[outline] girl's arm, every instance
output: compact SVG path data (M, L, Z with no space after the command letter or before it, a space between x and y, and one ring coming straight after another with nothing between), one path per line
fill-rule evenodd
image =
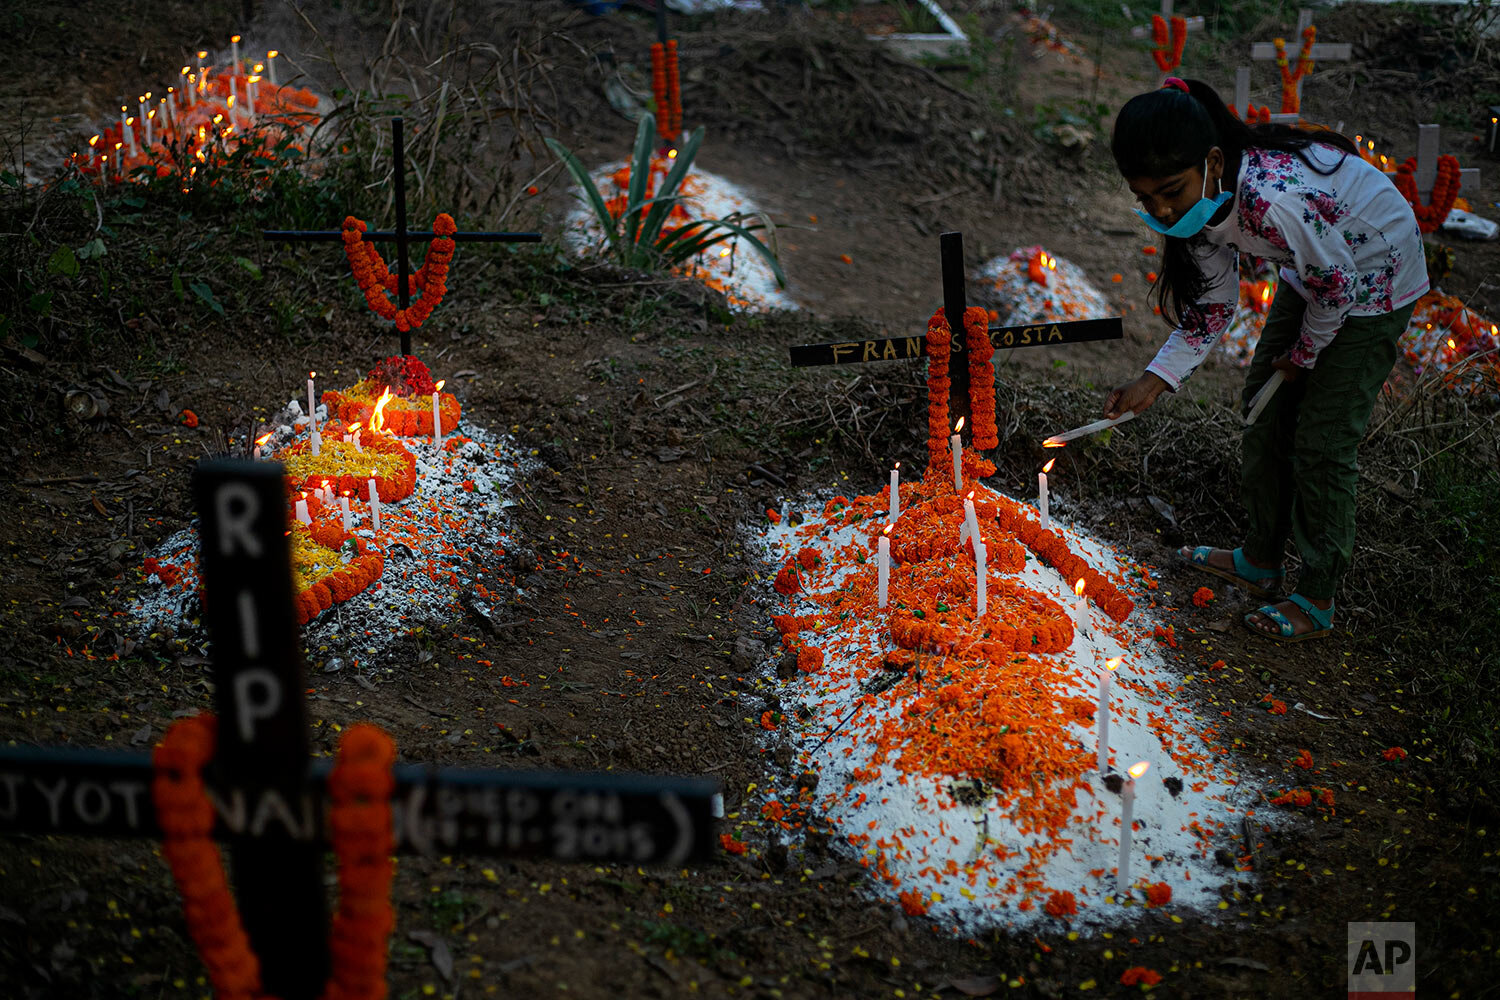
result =
M1335 336L1349 314L1359 287L1358 269L1342 228L1329 220L1327 211L1312 203L1303 208L1274 203L1270 213L1294 257L1293 284L1306 302L1300 336L1289 352L1291 362L1301 368L1312 368L1320 352Z
M1160 377L1172 391L1176 391L1207 356L1232 321L1238 304L1239 288L1238 254L1228 247L1205 243L1193 249L1201 271L1208 283L1208 289L1200 299L1182 312L1180 327L1172 332L1153 360L1146 367L1146 371Z

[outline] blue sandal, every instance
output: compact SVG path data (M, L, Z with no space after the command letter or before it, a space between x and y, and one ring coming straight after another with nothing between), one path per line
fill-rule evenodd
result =
M1276 591L1272 588L1284 578L1285 572L1283 568L1265 569L1255 566L1246 559L1241 548L1230 550L1234 567L1233 572L1209 564L1208 559L1213 551L1213 546L1196 546L1189 555L1185 547L1177 552L1180 558L1184 558L1192 567L1225 580L1244 589L1253 596L1264 599L1276 596Z
M1332 620L1335 608L1321 609L1299 594L1293 593L1286 599L1305 614L1314 627L1312 631L1298 635L1294 624L1274 604L1266 604L1255 611L1275 625L1277 630L1273 632L1251 621L1249 614L1244 617L1244 624L1253 632L1283 643L1291 643L1328 636L1332 630Z

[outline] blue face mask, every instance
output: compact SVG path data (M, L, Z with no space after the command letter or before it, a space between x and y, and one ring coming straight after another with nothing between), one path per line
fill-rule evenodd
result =
M1205 159L1203 189L1199 201L1172 225L1168 227L1146 212L1136 208L1135 213L1154 231L1173 238L1188 238L1200 232L1216 211L1227 201L1233 198L1233 191L1222 191L1212 198L1206 197L1206 182L1207 162Z

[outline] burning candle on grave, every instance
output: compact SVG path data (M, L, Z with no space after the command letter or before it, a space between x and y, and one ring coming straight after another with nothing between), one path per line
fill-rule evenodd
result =
M262 68L261 64L256 64L247 82L247 110L252 125L256 119L260 74Z
M185 66L180 69L180 83L178 93L178 99L183 107L190 107L192 103L192 93L190 67Z
M959 545L961 549L966 541L972 539L977 547L979 540L977 516L974 503L974 493L972 490L964 499L964 520L960 532Z
M295 504L295 514L296 520L306 526L311 524L311 519L308 508L306 493L300 494Z
M357 423L351 426L352 433L352 442L357 453L362 453L361 438L361 433L362 429L360 424Z
M1122 801L1120 851L1118 866L1118 875L1117 888L1119 896L1124 896L1130 889L1130 867L1133 824L1133 811L1135 796L1135 782L1149 770L1149 763L1142 761L1131 766L1128 770L1128 776L1123 786Z
M350 496L349 491L345 491L340 500L343 522L343 527L345 534L352 534L353 530L353 517L350 505Z
M137 119L141 122L146 133L146 146L149 147L150 143L150 127L147 118L147 97L150 95L144 95L138 98L138 112Z
M89 139L90 154L89 167L99 167L102 177L104 158L102 155L97 155L97 145L102 136L95 135Z
M317 419L315 407L315 371L310 371L307 383L307 392L309 427L314 445L314 455L318 455L318 434Z
M262 454L262 449L266 442L273 436L273 432L268 432L255 440L255 445L253 453L253 460L257 461L261 460Z
M323 479L321 489L319 495L319 499L331 506L334 502L334 493L331 489L328 479Z
M877 540L877 573L878 607L885 608L888 602L888 590L890 567L890 533L894 527L893 523L887 525Z
M241 68L239 50L240 35L236 34L231 36L232 55L231 84L233 75L238 74Z
M1492 117L1490 123L1488 142L1488 151L1494 152L1496 148L1497 133L1500 133L1500 118Z
M1038 476L1038 489L1040 520L1041 530L1048 530L1050 526L1048 480L1048 474L1055 462L1055 458L1046 462Z
M442 432L439 408L441 390L446 380L438 380L431 396L431 406L433 426L433 442L435 450L441 450Z
M377 471L373 468L368 483L372 522L372 530L378 535L380 524L380 513L381 509L377 481L375 477Z
M954 487L956 492L962 489L962 472L961 457L962 453L961 430L964 423L964 418L960 417L955 425L954 432L950 439L953 465Z
M266 63L269 82L273 88L278 87L277 77L275 67L275 61L279 53L277 50L268 50Z
M1108 759L1110 710L1109 706L1113 673L1121 663L1121 658L1112 658L1105 661L1105 670L1100 673L1098 689L1098 704L1096 710L1097 736L1097 761L1099 773L1104 776L1108 770Z
M893 524L898 519L900 512L899 489L899 462L896 462L890 477L890 488L888 521Z
M975 556L976 586L976 618L982 618L987 612L987 550L982 538L976 530L973 536Z
M115 161L119 180L124 181L124 155L122 147L123 143L115 143Z
M131 127L133 120L128 114L128 106L122 105L120 109L120 119L122 135L122 139L129 143L130 155L135 155L136 151L136 143L133 128Z

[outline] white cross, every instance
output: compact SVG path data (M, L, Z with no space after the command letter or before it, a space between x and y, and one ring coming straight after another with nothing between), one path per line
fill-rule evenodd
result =
M1327 61L1346 61L1352 59L1352 45L1348 43L1316 43L1311 47L1310 57L1314 62ZM1287 40L1287 48L1291 49L1295 45L1300 53L1302 33L1312 24L1313 16L1311 10L1300 9L1296 32L1293 38ZM1273 41L1252 44L1251 58L1258 61L1273 60L1278 56ZM1302 83L1305 77L1299 77L1295 86L1296 95L1300 105ZM1288 50L1287 57L1290 64L1295 62L1297 56ZM1295 67L1289 64L1289 69L1295 72Z
M1239 114L1242 121L1249 121L1250 95L1250 67L1240 67L1236 69L1234 102L1232 106ZM1281 124L1296 124L1301 116L1295 113L1277 113L1270 114L1270 122Z
M1185 17L1186 30L1190 32L1203 30L1206 22L1202 16ZM1170 24L1174 8L1174 0L1160 0L1160 16ZM1131 29L1131 37L1138 39L1148 37L1152 34L1152 25L1137 25Z
M1439 126L1435 124L1418 124L1417 161L1414 178L1419 196L1424 202L1430 200L1436 176L1439 153ZM1477 198L1480 182L1480 170L1471 168L1460 168L1460 189ZM1387 173L1394 176L1396 164L1388 160L1391 170Z

